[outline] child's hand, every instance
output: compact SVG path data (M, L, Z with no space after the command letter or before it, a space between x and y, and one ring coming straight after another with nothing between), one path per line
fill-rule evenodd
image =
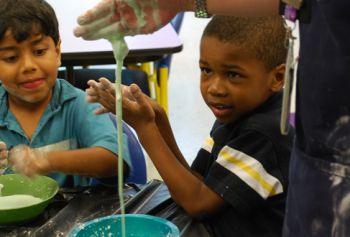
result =
M95 111L95 114L101 114L109 112L111 112L115 114L116 107L115 88L115 84L109 81L108 79L104 78L100 78L98 82L94 80L89 80L87 85L91 86L86 90L87 97L86 98L87 102L92 103L99 103L103 106ZM121 88L123 96L128 98L133 101L133 96L131 95L127 86L121 84Z
M8 163L8 152L6 144L4 142L0 141L0 175L3 171L3 169L5 169L7 167Z
M101 114L109 112L111 112L115 114L116 105L115 104L115 85L107 79L105 78L100 78L98 82L94 80L89 80L87 85L91 86L86 90L87 97L86 98L87 102L92 103L99 103L103 106L95 111L95 114Z
M27 176L41 175L46 174L50 172L50 164L47 158L46 153L37 149L33 149L25 145L18 145L11 149L9 155L9 162L12 167L12 169L16 172L23 174Z
M181 9L177 9L178 5L169 0L102 0L99 4L78 18L78 22L79 26L74 30L74 34L78 37L82 37L87 40L93 40L103 38L107 38L111 36L120 34L127 35L132 35L150 33L155 31L169 22L176 14Z
M123 93L122 97L123 119L136 130L146 125L151 122L155 122L155 112L149 97L142 93L141 89L135 84L133 84L128 87L125 86L122 92Z
M0 161L2 160L6 160L8 156L8 153L7 146L4 142L0 141Z

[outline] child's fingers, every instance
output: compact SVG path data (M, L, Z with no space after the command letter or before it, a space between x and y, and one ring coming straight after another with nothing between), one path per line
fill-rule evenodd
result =
M91 87L94 88L98 88L98 84L100 83L94 80L88 80L87 84Z
M5 142L0 141L0 150L6 150L7 146L6 147L6 143L3 143Z
M97 115L103 114L109 112L106 108L102 107L101 107L97 109L93 112Z
M114 104L115 101L115 93L110 93L109 91L105 90L103 90L101 89L98 94L98 95L101 101L102 100L113 101Z
M102 88L110 93L115 94L115 88L114 83L110 82L107 78L100 78L99 81L102 84Z
M145 99L141 90L136 84L131 84L130 87L130 91L132 95L135 99L137 103L142 104L146 104Z
M113 84L110 80L104 77L102 77L98 79L100 83L101 83L105 86L108 87L112 84Z
M122 97L125 98L126 98L132 101L135 101L135 99L130 91L130 87L128 86L122 85L121 89Z
M86 98L86 102L90 103L94 103L98 102L99 98L98 96L87 96Z
M98 94L97 90L95 88L91 87L90 87L85 90L85 91L88 97L89 96L97 96Z
M135 111L140 109L145 103L143 99L142 100L143 95L140 89L136 84L132 84L131 86L130 84L129 90L130 96L125 97L123 93L122 101L123 101L122 105L123 109L127 110L127 111L131 110L130 111L134 110Z

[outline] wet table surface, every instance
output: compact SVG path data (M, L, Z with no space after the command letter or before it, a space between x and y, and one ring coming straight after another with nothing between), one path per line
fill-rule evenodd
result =
M61 189L54 199L41 215L26 223L4 226L0 226L0 236L21 237L30 237L34 236L43 237L56 237L65 236L77 225L96 218L120 213L117 189L100 186L95 186L82 189ZM126 185L124 189L125 207L127 213L133 213L155 215L166 219L172 222L179 228L181 237L210 237L204 225L191 218L171 200L168 190L163 182L156 180L151 180L148 184L140 186L136 185Z

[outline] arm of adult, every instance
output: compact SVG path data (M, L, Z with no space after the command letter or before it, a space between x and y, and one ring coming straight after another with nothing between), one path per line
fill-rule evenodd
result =
M94 40L102 38L107 38L112 35L122 34L125 35L131 35L151 33L159 29L171 21L171 20L177 13L187 11L195 11L195 0L102 0L99 4L86 12L78 18L78 22L79 26L74 30L74 34L78 37L82 37L87 40ZM207 11L212 14L249 16L278 14L279 0L223 0L219 1L215 0L207 0Z

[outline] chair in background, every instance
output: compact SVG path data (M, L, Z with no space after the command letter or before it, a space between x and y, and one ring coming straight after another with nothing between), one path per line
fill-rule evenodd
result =
M92 79L97 80L101 77L107 77L111 82L115 82L115 69L109 68L83 68L81 69L74 69L74 86L83 90L88 89L87 81ZM143 71L135 69L122 69L122 84L129 85L133 83L137 84L140 88L146 95L150 96L150 91L148 83L148 78L147 74ZM66 79L65 71L59 71L58 76L60 78Z
M178 13L170 22L173 27L177 33L178 35L180 32L180 31L183 21L184 16L184 12L180 12L182 13ZM170 72L170 68L172 57L171 53L170 55L168 55L163 59L161 60L160 64L160 68L166 66L168 69L169 74Z
M151 92L150 96L155 99L156 99L159 104L165 109L166 113L168 113L168 82L169 72L172 56L170 53L169 55L165 55L162 59L157 62L146 62L139 65L136 64L128 65L128 68L137 68L147 73L148 76L149 86ZM184 16L184 12L177 14L170 23L177 33L179 34L182 24Z
M144 184L148 181L147 180L146 161L145 158L142 148L136 136L130 128L124 121L123 124L123 132L127 135L128 139L128 144L130 156L130 159L133 167L133 171L126 181L128 183ZM116 125L116 120L114 115L110 113L110 117L114 125Z
M134 133L127 124L123 121L123 131L126 135L128 139L128 143L130 159L133 169L134 170L130 173L128 178L124 181L125 183L142 184L146 184L147 180L147 176L146 159L139 141ZM91 186L95 186L101 183L98 179L94 178L93 178L90 183ZM109 115L111 120L115 126L116 128L116 122L115 115L111 113ZM114 184L110 184L102 182L103 184L112 185Z
M130 155L130 159L133 167L133 171L126 181L128 183L144 184L147 182L147 178L146 163L144 154L141 146L136 136L127 124L123 121L123 132L127 135L128 139L128 144ZM107 68L84 68L80 69L74 69L74 86L83 90L88 89L87 81L91 79L97 80L101 77L105 77L114 83L115 79L115 70ZM149 91L147 74L140 70L122 69L122 84L127 85L134 83L138 85L145 94L150 95L150 91ZM58 77L65 79L65 71L59 71ZM116 124L115 115L109 114L112 121L115 126ZM95 185L99 182L94 178L91 185Z
M168 54L170 55L166 55L163 59L156 63L157 65L154 67L158 69L158 70L152 78L152 81L155 88L155 97L165 110L168 114L168 81L171 65L172 58L172 54ZM182 13L178 13L171 21L171 24L177 33L178 34L179 34L183 21L184 16L184 12L180 12Z

